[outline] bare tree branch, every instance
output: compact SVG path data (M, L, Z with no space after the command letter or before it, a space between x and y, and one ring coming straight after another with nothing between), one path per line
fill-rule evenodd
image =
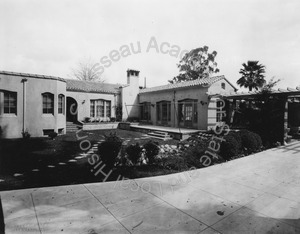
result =
M104 82L104 80L100 73L96 68L96 63L94 62L90 59L82 61L80 61L76 67L71 69L71 77L75 77L77 79L86 81L103 82Z

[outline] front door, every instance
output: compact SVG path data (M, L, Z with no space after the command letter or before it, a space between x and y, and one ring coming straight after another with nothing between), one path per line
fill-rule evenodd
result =
M188 128L191 128L193 125L193 107L192 103L187 103L186 105L185 103L184 110L184 126Z

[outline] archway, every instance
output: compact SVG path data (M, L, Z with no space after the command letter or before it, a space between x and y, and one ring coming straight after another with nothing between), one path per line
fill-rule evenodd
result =
M66 115L66 120L69 122L73 122L73 123L77 122L78 119L78 115L77 110L78 106L77 102L74 98L70 97L67 97L67 101L66 106L67 106Z

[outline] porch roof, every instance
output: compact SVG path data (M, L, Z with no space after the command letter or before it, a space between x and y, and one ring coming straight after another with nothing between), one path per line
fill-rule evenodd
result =
M221 94L215 93L207 93L210 97L217 96L222 97L226 99L255 99L262 94L258 91L251 91L247 92L234 92ZM281 89L281 88L274 90L276 89L271 90L268 94L267 92L266 95L273 96L293 97L295 97L300 98L300 86L299 86L295 88L293 88Z

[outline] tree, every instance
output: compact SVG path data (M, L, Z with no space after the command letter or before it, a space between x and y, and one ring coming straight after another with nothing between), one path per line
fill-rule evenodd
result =
M96 68L97 63L93 63L91 59L87 59L89 60L81 61L79 62L76 68L72 68L71 77L74 77L80 80L89 81L100 82L104 82L104 81L101 76L101 75Z
M208 46L205 46L194 49L187 53L185 55L182 59L177 65L179 69L180 74L177 76L172 79L174 80L169 80L170 83L178 83L180 82L193 80L205 78L210 76L211 74L219 72L219 69L217 68L217 64L215 60L217 54L216 50L211 53L208 52Z
M274 81L275 77L272 77L268 82L268 83L265 82L261 88L260 91L261 94L270 94L275 86L281 81L280 79L276 80L275 79Z
M260 62L258 61L248 61L246 65L245 63L242 64L243 68L240 69L239 73L243 75L242 76L237 82L237 84L241 87L249 88L249 91L252 91L252 89L256 89L257 90L262 87L265 83L266 82L264 78L265 68L265 66L261 64L257 64Z

